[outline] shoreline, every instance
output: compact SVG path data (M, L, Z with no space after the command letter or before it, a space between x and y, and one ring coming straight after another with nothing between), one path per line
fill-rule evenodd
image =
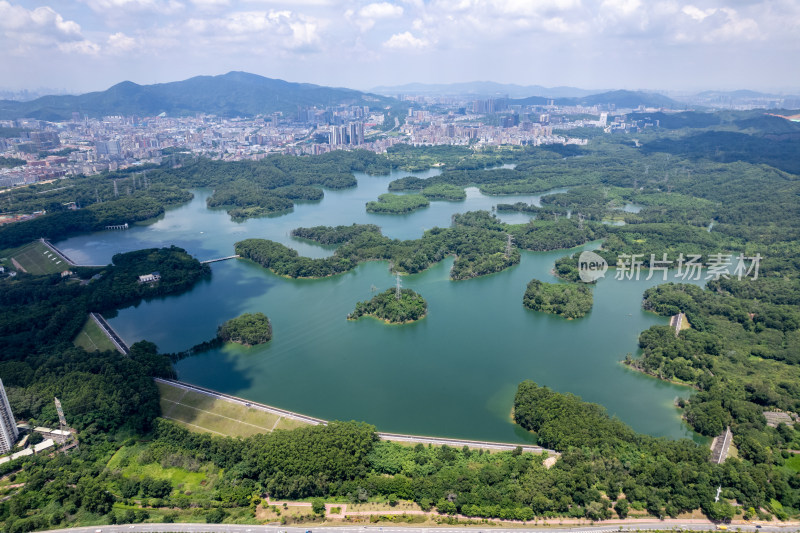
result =
M414 320L410 320L401 322L393 322L387 319L384 319L373 314L365 314L360 316L356 318L351 318L348 314L347 321L355 322L364 317L371 318L383 322L388 325L402 325L411 324L422 320L428 316L427 310L420 318Z

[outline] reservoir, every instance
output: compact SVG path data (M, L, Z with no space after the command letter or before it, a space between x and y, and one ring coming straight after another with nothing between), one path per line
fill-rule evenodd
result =
M244 312L264 312L273 323L273 340L265 345L247 348L232 344L182 360L175 365L180 380L324 419L361 420L374 424L380 431L526 443L533 437L511 423L510 413L517 384L525 378L600 404L636 430L661 437L693 437L673 404L675 397L689 397L691 389L668 384L626 369L620 362L628 353L636 355L638 334L654 324L666 325L669 320L641 310L642 293L661 279L615 280L612 271L594 287L594 307L586 317L572 321L524 309L522 300L526 285L532 278L555 282L550 272L556 259L579 249L539 253L523 251L521 263L499 274L458 282L448 280L452 257L419 274L402 277L403 286L419 292L428 302L428 316L417 323L393 327L373 319L345 320L356 304L395 284L386 262L363 263L347 274L319 280L292 280L279 277L246 260L232 260L211 264L212 276L184 294L149 301L121 310L108 320L128 344L145 339L157 344L161 352L179 352L214 337L219 324ZM430 207L404 216L367 214L364 204L385 192L390 181L409 174L398 171L389 176L375 177L357 173L358 188L326 192L323 201L297 205L290 214L235 223L223 210L207 210L205 200L212 191L196 191L193 201L170 210L157 220L122 231L109 231L80 236L56 243L71 259L83 264L107 264L117 252L176 244L201 260L232 255L234 242L247 238L265 238L281 242L308 256L321 257L333 254L333 249L294 239L288 233L299 226L371 223L379 225L386 236L402 239L418 238L426 228L450 226L451 215L513 202L538 203L540 195L488 197L471 187L464 202L432 202ZM500 218L513 224L528 221L527 215L511 214ZM426 178L437 171L415 174Z

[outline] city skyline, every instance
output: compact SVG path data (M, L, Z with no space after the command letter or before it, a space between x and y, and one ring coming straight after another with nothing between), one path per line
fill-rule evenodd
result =
M125 80L147 85L237 70L293 81L366 90L381 85L465 82L487 80L524 85L571 86L589 89L615 88L676 91L747 89L789 93L800 88L800 73L791 67L800 50L800 4L789 1L761 1L669 0L645 3L639 0L558 0L548 1L411 0L367 2L342 0L72 0L55 3L50 0L0 0L0 35L5 52L0 64L6 75L0 85L9 90L60 88L72 93L101 90Z

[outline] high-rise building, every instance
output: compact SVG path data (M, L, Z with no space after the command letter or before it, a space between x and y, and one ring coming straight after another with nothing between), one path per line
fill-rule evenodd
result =
M111 157L116 157L120 156L121 152L121 147L119 141L99 141L95 143L96 150L98 155L105 155Z
M358 145L363 144L364 140L364 126L363 122L354 122L350 124L349 133L349 145Z
M6 453L11 450L18 438L19 432L10 406L1 379L0 381L0 453Z

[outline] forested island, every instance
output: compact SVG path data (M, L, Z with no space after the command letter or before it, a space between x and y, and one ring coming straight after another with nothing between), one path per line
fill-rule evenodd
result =
M429 201L425 196L416 194L402 195L387 193L379 195L378 200L366 203L366 211L372 213L397 214L405 214L430 205Z
M582 283L546 283L534 278L528 284L523 299L523 304L526 308L542 312L560 315L568 319L581 318L592 309L593 302L593 293L589 285Z
M427 302L417 293L410 289L400 289L400 297L397 298L396 289L389 289L378 294L368 301L358 302L353 312L348 315L348 320L356 320L363 316L371 316L392 324L403 324L412 322L422 319L427 313Z
M222 324L218 329L217 335L222 341L239 343L248 346L252 346L265 343L271 340L272 336L272 326L267 316L262 313L258 312L256 313L245 313Z
M440 183L426 187L421 191L421 195L431 200L461 201L466 199L466 193L463 188L457 186L444 183Z

